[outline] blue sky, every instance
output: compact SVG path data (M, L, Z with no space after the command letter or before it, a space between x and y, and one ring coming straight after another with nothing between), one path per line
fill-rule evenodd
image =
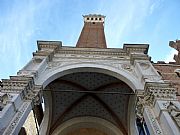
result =
M168 46L170 40L180 39L180 0L108 0L0 0L0 75L0 79L9 78L10 75L15 75L32 57L32 52L37 50L36 40L59 40L63 42L63 45L71 46L75 46L81 30L83 26L83 20L82 15L89 14L102 14L106 16L105 27L106 40L109 48L122 48L124 43L150 43L149 54L155 62L159 60L171 61L175 51Z

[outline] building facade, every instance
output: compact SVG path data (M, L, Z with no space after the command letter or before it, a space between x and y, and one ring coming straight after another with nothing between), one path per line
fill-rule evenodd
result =
M0 92L0 134L9 135L28 134L28 127L23 126L29 114L33 113L30 118L35 117L31 121L35 123L36 134L43 135L180 135L180 103L178 99L180 88L180 70L179 55L175 56L176 63L167 64L162 62L156 63L152 63L148 54L149 44L124 44L123 48L107 48L104 30L104 26L105 16L101 15L84 15L84 25L77 43L75 47L62 46L62 42L58 41L37 41L38 50L33 53L33 57L26 66L19 71L16 76L10 76L10 79L2 79L2 86ZM170 45L179 51L179 41L174 42L170 42Z

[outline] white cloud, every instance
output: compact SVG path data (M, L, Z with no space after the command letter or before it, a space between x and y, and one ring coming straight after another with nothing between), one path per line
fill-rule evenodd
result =
M3 72L6 72L10 74L15 74L18 70L24 66L24 59L27 58L27 53L32 47L29 43L35 33L36 27L35 17L39 10L43 9L44 7L48 5L48 3L42 4L37 4L36 2L22 3L16 1L13 3L11 3L12 5L10 9L5 12L5 15L2 16L0 22L1 20L0 27L1 31L0 32L0 47L1 45L0 54L0 63L6 66L0 66L0 79L8 76L3 76Z
M159 0L155 1L147 0L135 0L137 1L132 0L128 0L126 1L120 2L118 3L120 4L114 3L114 5L109 5L109 7L108 8L112 10L108 10L107 15L108 13L108 18L112 18L108 21L110 22L106 28L108 29L105 29L107 37L107 40L110 45L108 46L120 47L119 44L120 43L121 43L125 36L126 36L134 31L137 31L145 22L148 17L154 12L156 8L158 8L160 4L163 1ZM121 6L118 5L122 4L121 5Z

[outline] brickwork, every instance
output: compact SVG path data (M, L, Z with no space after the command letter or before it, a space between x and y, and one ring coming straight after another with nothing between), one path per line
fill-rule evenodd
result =
M177 88L178 93L177 94L178 99L180 100L180 72L179 74L180 66L180 40L176 40L174 43L174 41L170 41L169 44L169 46L177 50L178 52L177 56L175 53L174 58L175 62L169 62L172 64L170 64L163 62L154 63L153 65L155 68L159 73L162 77L163 80L167 82L170 82L173 86Z
M76 45L76 47L85 48L107 48L106 45L106 43L104 31L104 22L95 20L95 19L99 19L95 17L93 15L92 17L92 21L87 21L87 23L85 20L83 28L81 32L80 36ZM91 16L88 18L91 20ZM93 20L94 19L94 22Z
M161 64L156 63L154 64L153 65L158 72L162 77L163 80L167 82L170 82L173 86L177 88L178 94L177 94L179 101L180 99L180 95L179 97L180 93L180 78L178 74L176 73L175 72L176 69L180 69L180 65L170 64L165 64L167 63Z

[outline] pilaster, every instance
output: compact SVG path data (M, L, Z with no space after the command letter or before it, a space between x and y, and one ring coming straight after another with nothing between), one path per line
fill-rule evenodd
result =
M0 91L0 97L3 99L0 101L1 105L0 118L0 123L4 123L2 124L0 124L0 134L6 135L13 134L18 134L19 131L27 117L29 113L34 106L34 105L42 103L41 102L41 86L38 86L34 84L34 80L33 77L25 76L11 76L10 79L3 79L2 82L2 86L3 86Z
M147 82L145 85L145 92L141 93L138 94L137 111L137 117L144 118L151 134L164 135L169 135L169 134L173 135L177 135L180 133L179 126L180 116L179 118L180 113L179 106L180 108L180 104L176 97L176 89L171 86L171 85L167 83L151 82Z

